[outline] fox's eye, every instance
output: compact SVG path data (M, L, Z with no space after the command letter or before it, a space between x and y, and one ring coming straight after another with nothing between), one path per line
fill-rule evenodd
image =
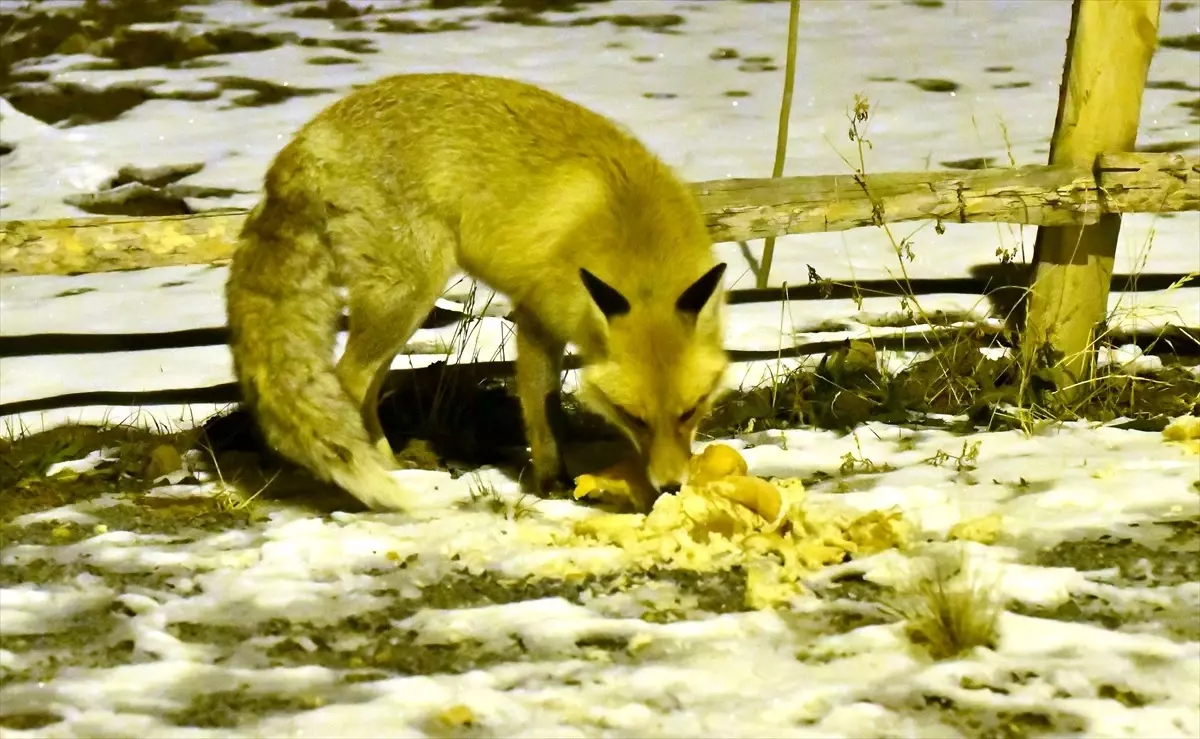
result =
M646 430L650 425L643 419L621 407L614 405L614 408L626 424L632 428L640 430Z
M679 416L679 423L686 424L690 422L695 416L698 410L698 406L693 406L693 407Z

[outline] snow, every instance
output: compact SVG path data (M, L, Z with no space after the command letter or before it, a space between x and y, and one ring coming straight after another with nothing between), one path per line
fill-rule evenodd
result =
M1115 627L1094 619L1057 619L1054 610L1097 599L1121 613L1200 610L1200 583L1131 581L1117 564L1043 564L1040 552L1107 534L1162 548L1176 523L1200 518L1200 463L1194 453L1153 433L1080 422L1044 430L955 434L870 423L849 436L809 429L752 433L733 440L757 476L809 479L807 504L815 511L902 511L918 539L934 542L916 553L887 550L813 573L806 591L777 609L709 613L681 583L633 580L616 590L398 613L382 625L397 652L481 644L502 656L466 668L348 681L350 669L317 659L377 637L342 627L331 646L316 632L285 636L265 629L277 620L336 625L382 612L453 575L518 579L615 576L631 567L619 547L556 542L596 511L573 502L522 499L517 482L490 468L456 479L444 472L397 472L422 498L413 514L316 513L282 502L249 528L187 536L111 529L100 521L108 499L67 503L13 523L87 528L84 538L4 544L0 567L78 566L78 574L60 584L8 583L0 588L0 718L46 712L62 719L37 729L4 728L5 737L431 736L483 730L494 736L925 737L971 735L943 718L940 703L995 720L1022 714L1065 717L1052 732L1102 737L1200 737L1200 643L1152 620ZM248 191L208 205L251 206L270 158L294 129L352 86L397 71L457 70L516 76L573 98L626 124L690 180L767 175L771 167L788 5L660 1L651 12L683 15L678 35L611 26L535 27L474 21L474 30L417 35L338 31L329 21L286 18L278 7L219 1L195 8L205 29L240 24L325 38L369 38L377 50L345 65L313 66L304 59L336 50L286 45L260 52L221 55L222 68L81 70L79 54L36 63L60 81L97 86L152 79L159 92L213 90L209 77L238 75L330 91L256 109L229 105L234 90L208 101L152 100L109 122L61 129L22 115L1 99L2 139L18 146L3 162L3 219L79 217L66 198L98 189L122 167L204 162L184 183ZM858 91L873 102L867 171L914 171L977 155L1024 164L1045 162L1056 102L1071 3L974 0L927 9L900 2L802 2L799 66L786 172L793 175L847 172L846 111ZM223 268L172 267L123 274L0 279L0 340L43 333L139 334L223 327ZM950 549L1004 601L997 646L936 663L919 655L896 622L824 628L849 610L872 614L872 604L822 594L847 579L885 588L905 584L917 558ZM203 388L233 381L228 350L216 347L0 357L0 405L86 392ZM731 348L770 351L809 342L900 333L883 318L904 312L895 297L730 306ZM895 278L900 266L886 235L875 229L780 238L771 283L805 284L810 264L825 279ZM1006 226L904 224L893 233L913 238L912 277L964 277L1001 247L1031 257L1034 229ZM1200 214L1123 219L1117 272L1200 273ZM1200 84L1195 52L1163 48L1155 55L1150 80L1184 82L1192 91L1147 89L1139 140L1200 142L1200 127L1181 105ZM18 646L17 637L55 634L106 620L133 647L124 665L66 667L42 683L15 677L45 661L43 648ZM69 407L7 415L0 433L10 436L80 419L192 427L221 405ZM418 331L393 367L422 366L445 358L513 356L504 300L492 304L469 342L451 342L455 326ZM1121 328L1200 323L1200 288L1112 294L1109 306ZM172 713L221 690L284 701L232 727L174 723ZM198 481L166 479L148 495L161 499L216 498L227 485L211 470L196 470ZM921 307L987 318L989 306L974 294L921 295ZM216 637L181 638L179 624L263 630L232 650ZM1001 521L995 543L946 541L955 526L992 516ZM728 376L729 385L751 385L798 361L739 363ZM262 650L289 639L313 657L309 664L265 665ZM1200 9L1162 14L1162 37L1200 32ZM748 264L736 244L721 244L731 288L752 285ZM741 59L710 60L718 47L775 59L776 72L740 72ZM643 14L648 3L619 0L585 7L583 15ZM961 85L953 94L927 94L904 80L943 77ZM103 450L47 471L81 473L111 460ZM397 10L413 20L476 17L475 11ZM1103 360L1147 367L1136 347L1121 347ZM977 444L978 456L965 466L930 461ZM470 283L459 281L441 305L464 311ZM493 488L501 513L471 502L479 484ZM842 474L846 454L887 471ZM104 575L143 576L149 584L113 589ZM641 616L660 610L685 614L661 623Z
M1194 736L1200 724L1194 689L1200 676L1200 643L1004 612L997 647L947 662L929 663L912 654L896 625L863 626L841 635L806 634L789 625L789 609L725 614L667 624L639 619L623 593L575 604L558 597L451 610L426 609L391 624L396 635L414 645L456 645L468 639L499 650L518 640L528 657L455 674L397 677L364 684L362 701L266 718L239 731L238 736L397 736L422 725L428 714L465 703L480 724L503 736L590 736L632 731L641 736L931 736L932 726L899 710L907 695L935 695L992 710L1064 711L1086 719L1088 736ZM68 718L38 736L102 735L120 725L123 736L158 736L179 730L147 719L218 685L244 684L263 694L320 695L338 682L337 671L317 666L255 669L212 660L218 649L181 641L166 631L169 623L254 624L280 618L323 623L387 607L386 586L404 592L473 563L514 577L539 574L539 532L570 526L549 503L535 502L530 517L512 521L450 505L470 498L466 479L417 470L398 477L439 502L414 516L337 513L331 518L280 511L253 537L231 531L176 545L153 536L106 533L69 546L15 545L0 555L2 565L47 557L62 563L85 557L93 566L124 572L170 568L189 583L172 591L120 596L85 579L50 593L22 587L0 590L2 634L51 632L73 614L93 612L115 598L123 601L139 664L59 676L46 694L18 684L0 688L7 712L18 713L31 703ZM915 449L899 452L888 428L873 425L859 431L862 453L896 468L869 491L838 495L829 484L811 489L813 506L840 504L864 511L898 506L930 537L959 521L997 512L1017 548L1043 547L1094 528L1200 515L1193 462L1154 434L1070 426L1040 439L1008 434L983 435L975 485L964 486L960 474L913 460L959 444L959 436L928 431ZM1104 573L1022 565L1013 546L962 545L964 560L1008 602L1052 607L1106 587L1114 598L1153 598L1148 588L1116 589L1103 584ZM858 447L852 438L799 430L788 432L788 447L809 450L785 470L773 444L752 441L745 453L753 472L795 477ZM852 563L868 581L886 584L903 581L906 556L890 550ZM1097 686L1111 683L1154 699L1137 712L1097 696ZM1045 470L1055 489L1025 495L1006 483L1017 470ZM633 657L622 660L575 645L597 639L623 639ZM619 556L577 561L591 572L621 566ZM810 614L827 604L810 595L793 604L792 614ZM1010 693L963 689L966 676ZM511 492L516 484L486 470L481 473ZM1135 487L1148 470L1158 470L1154 486ZM1012 684L1022 672L1037 676L1032 683ZM665 585L659 600L673 597Z

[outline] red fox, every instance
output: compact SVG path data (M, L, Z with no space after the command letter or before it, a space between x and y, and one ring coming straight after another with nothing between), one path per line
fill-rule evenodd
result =
M265 177L265 195L245 221L225 288L234 367L244 398L270 447L323 480L336 484L371 508L404 510L415 504L410 492L388 473L396 465L378 418L378 393L392 361L430 311L451 277L460 270L511 299L517 331L516 384L532 459L533 488L546 494L567 480L548 414L560 399L562 357L569 342L581 357L580 401L626 433L644 461L648 479L660 493L677 490L684 481L696 425L709 411L728 364L722 332L723 274L694 195L663 162L619 126L595 112L529 84L499 77L439 73L392 76L362 87L319 113L276 155ZM342 358L334 364L336 328L343 306L349 309L348 341Z

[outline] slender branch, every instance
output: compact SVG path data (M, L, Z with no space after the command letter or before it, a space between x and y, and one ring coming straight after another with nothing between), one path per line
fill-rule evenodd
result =
M776 150L772 178L782 177L785 162L789 124L793 95L798 38L799 0L790 0L787 53L783 94L777 132ZM768 282L774 255L775 243L775 236L770 236L765 241L762 259L757 277L757 288L765 288Z

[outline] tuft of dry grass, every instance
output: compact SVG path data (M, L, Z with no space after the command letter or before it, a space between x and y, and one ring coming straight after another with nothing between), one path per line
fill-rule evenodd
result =
M932 659L940 661L954 658L978 648L995 649L999 638L998 622L1003 608L994 586L972 575L959 548L957 557L941 552L928 559L913 560L911 578L897 593L893 601L884 606L885 611L904 620L906 634L911 643L927 652Z

